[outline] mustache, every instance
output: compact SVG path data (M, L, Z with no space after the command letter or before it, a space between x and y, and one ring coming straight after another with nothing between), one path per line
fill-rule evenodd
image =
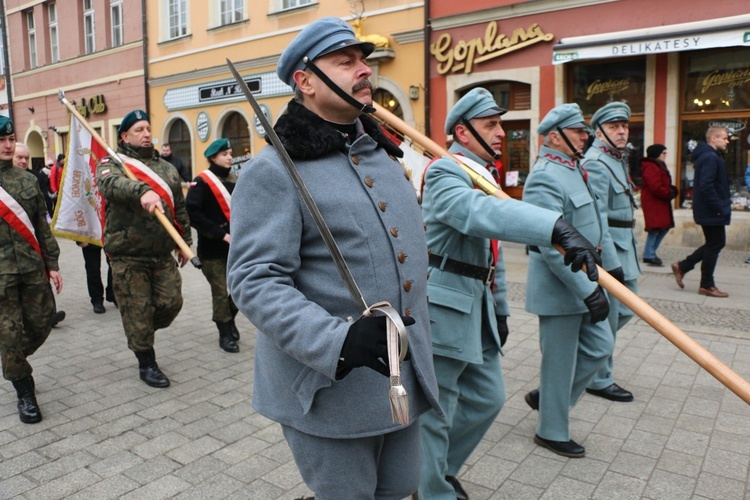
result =
M360 90L367 88L371 90L372 90L372 86L371 82L367 79L366 79L359 82L352 87L352 92L355 93L359 91Z

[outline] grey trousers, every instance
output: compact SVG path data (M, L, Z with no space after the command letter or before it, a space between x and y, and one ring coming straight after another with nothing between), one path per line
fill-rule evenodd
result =
M418 489L421 464L419 423L414 423L406 428L385 434L368 437L341 439L317 437L282 424L282 431L289 445L300 473L307 486L314 492L316 500L400 500L409 496Z

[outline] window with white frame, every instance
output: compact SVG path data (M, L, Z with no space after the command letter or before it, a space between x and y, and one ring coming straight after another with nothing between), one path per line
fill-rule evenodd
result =
M219 13L220 25L225 25L241 21L243 18L243 13L244 9L243 4L244 0L219 0Z
M111 46L115 47L123 45L124 41L123 29L123 4L122 0L110 0L110 11L111 33Z
M176 38L187 35L187 0L168 0L168 28L169 38Z
M36 35L34 15L33 10L28 10L26 13L26 23L28 46L29 64L32 69L37 67L37 56Z
M83 23L84 31L85 53L90 54L96 51L95 42L94 8L93 0L83 0Z
M59 61L59 42L58 23L56 6L56 2L50 2L47 6L48 10L49 32L50 54L51 62L55 63Z
M282 0L281 4L282 9L289 9L304 6L313 3L312 0Z

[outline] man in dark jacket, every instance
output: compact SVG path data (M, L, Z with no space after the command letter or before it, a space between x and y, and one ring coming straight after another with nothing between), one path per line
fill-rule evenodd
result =
M720 153L725 152L729 141L727 128L722 127L710 127L706 133L706 142L700 142L692 152L695 165L693 208L694 221L702 227L705 243L685 259L671 265L678 287L684 288L683 276L701 262L701 279L698 293L712 297L723 298L728 297L728 293L720 291L715 285L714 272L720 251L726 245L726 225L730 225L731 215L730 185L726 165Z
M179 157L175 156L172 151L170 143L163 143L161 150L161 158L172 164L178 172L182 181L186 182L190 182L190 170Z

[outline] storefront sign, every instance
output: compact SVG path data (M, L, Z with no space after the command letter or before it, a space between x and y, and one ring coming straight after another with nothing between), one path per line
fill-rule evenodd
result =
M254 122L256 131L260 137L265 137L266 133L265 129L262 124L256 113L254 117ZM260 104L260 107L265 117L270 124L271 121L271 115L270 110L266 104Z
M597 95L605 93L610 94L618 94L622 93L629 88L631 82L627 79L615 79L613 80L597 80L590 84L587 89L587 95L586 100L589 101Z
M85 118L90 114L100 114L105 113L107 108L106 105L104 95L97 95L89 99L83 98L81 100L81 104L76 106L77 111Z
M476 38L469 40L460 40L453 46L452 36L448 33L442 34L435 43L430 45L430 51L438 63L437 70L439 74L454 73L461 71L468 74L472 72L474 64L481 63L540 42L547 42L553 39L554 35L550 33L545 33L536 22L526 29L522 28L515 29L510 37L498 32L498 24L495 20L487 24L484 38Z
M228 83L199 87L199 102L210 102L227 98L228 97L242 96L243 94L238 83L230 82ZM261 78L246 78L245 81L252 93L261 93Z
M729 88L732 88L745 85L750 83L750 69L740 69L738 70L714 70L704 78L703 82L702 93L704 93L710 88L714 86L720 86L725 85Z
M714 120L709 122L709 127L723 127L727 129L730 134L734 134L744 129L746 125L743 121L737 120L728 119L726 120Z
M563 38L554 48L553 64L560 64L576 60L606 58L611 57L632 56L705 49L712 48L750 45L750 38L746 29L729 29L713 33L698 32L686 35L677 31L673 34L666 34L659 37L639 36L631 32L625 37L620 33L612 33L610 40L585 41L586 37ZM631 42L622 41L627 39L639 38Z
M208 139L210 130L210 119L208 115L205 111L201 111L197 116L196 121L196 128L199 139L204 142Z

